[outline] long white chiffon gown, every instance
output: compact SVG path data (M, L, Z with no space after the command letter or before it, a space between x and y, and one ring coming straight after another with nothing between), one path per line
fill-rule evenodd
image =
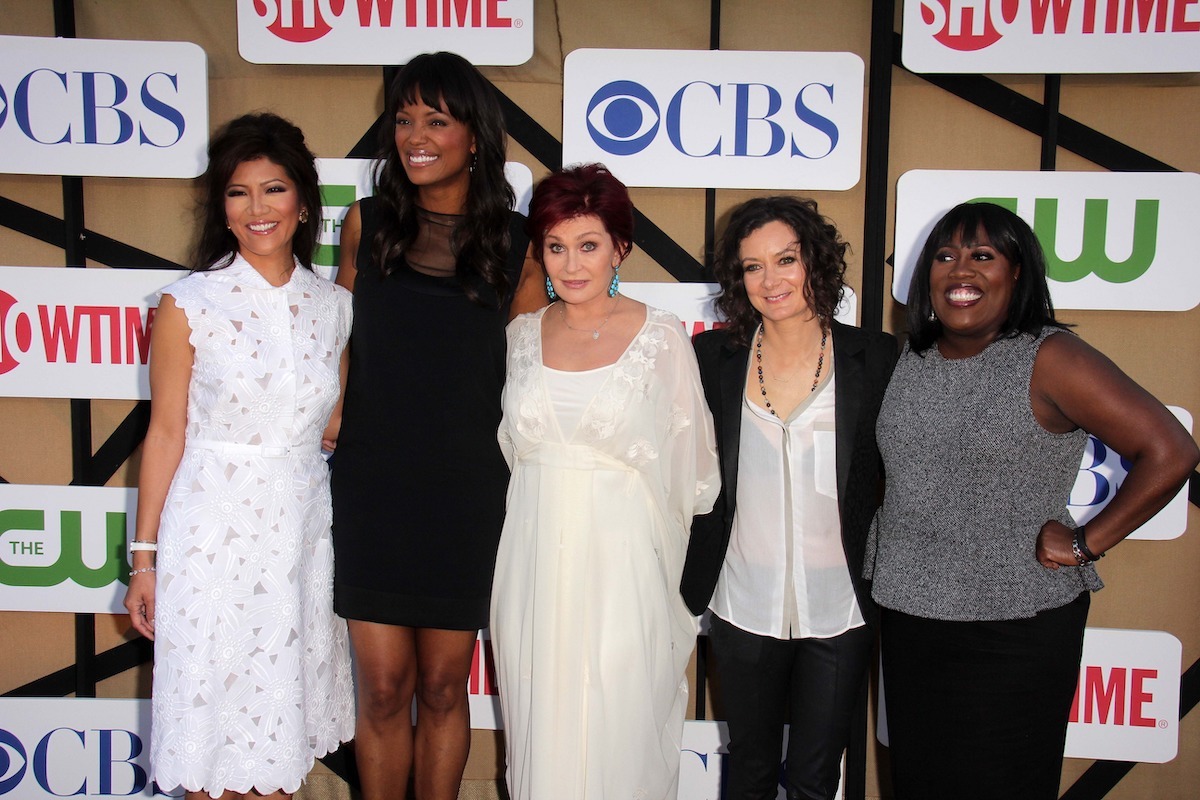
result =
M720 485L712 422L702 393L694 353L677 317L650 307L644 324L592 398L575 430L561 431L540 354L542 311L519 317L509 327L508 372L499 437L512 471L494 584L491 623L506 741L508 783L512 800L662 800L675 797L688 686L684 674L696 639L696 621L680 599L679 584L692 516L710 510Z

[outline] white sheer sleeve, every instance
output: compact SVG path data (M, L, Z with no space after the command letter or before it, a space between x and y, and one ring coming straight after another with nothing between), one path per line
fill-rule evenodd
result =
M712 418L704 397L694 351L678 321L672 316L667 337L668 349L657 368L667 387L665 398L667 410L661 430L667 494L670 512L685 530L690 529L693 516L710 512L720 489L719 466Z

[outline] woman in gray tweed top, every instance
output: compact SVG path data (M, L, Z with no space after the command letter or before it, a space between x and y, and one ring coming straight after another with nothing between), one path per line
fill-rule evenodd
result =
M919 257L908 297L909 336L880 410L877 433L886 472L886 492L868 544L867 570L881 614L882 653L893 778L896 798L1057 798L1068 715L1077 679L1090 592L1103 586L1092 563L1166 505L1200 459L1194 440L1162 404L1054 319L1041 247L1026 222L1000 205L980 203L957 205L935 225ZM1065 508L1089 432L1133 463L1113 501L1085 527L1076 528Z

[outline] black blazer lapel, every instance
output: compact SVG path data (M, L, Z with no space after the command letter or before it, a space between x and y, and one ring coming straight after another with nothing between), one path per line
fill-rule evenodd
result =
M863 397L866 353L864 338L858 329L835 322L833 324L835 391L835 424L836 438L835 455L839 504L843 511L848 493L848 480L855 444Z
M727 343L722 350L723 358L720 369L720 387L722 418L723 473L722 477L726 500L726 538L735 508L739 458L742 406L749 358L749 349L745 347L735 347Z

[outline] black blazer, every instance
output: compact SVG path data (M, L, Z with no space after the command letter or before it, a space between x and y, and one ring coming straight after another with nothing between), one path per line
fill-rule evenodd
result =
M868 581L862 577L865 544L872 517L882 497L882 464L876 441L875 425L882 399L898 356L897 340L889 334L866 331L836 322L832 323L835 378L835 457L843 546L860 608L869 625L878 617ZM722 488L712 512L694 519L680 590L692 613L703 614L712 596L724 561L736 508L741 418L750 349L733 345L727 332L719 329L697 335L695 343L702 383L714 421L721 466Z

